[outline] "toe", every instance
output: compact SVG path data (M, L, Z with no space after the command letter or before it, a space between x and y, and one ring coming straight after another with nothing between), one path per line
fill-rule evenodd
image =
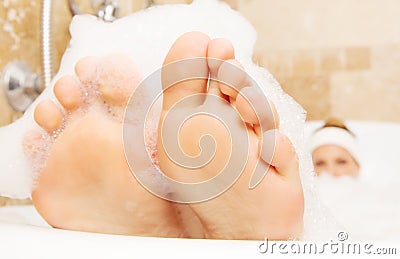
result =
M210 40L208 36L199 32L189 32L179 37L172 46L165 59L162 70L162 83L164 92L163 103L163 110L169 110L172 105L188 96L206 92L209 72L206 58L208 45ZM196 106L201 104L204 100L200 97L198 100L191 102L191 105Z
M75 72L79 79L82 83L87 84L92 82L96 73L98 63L99 59L96 57L88 56L90 57L86 57L79 60L75 67Z
M278 128L279 126L279 117L276 110L274 104L270 101L268 99L260 89L253 87L244 87L239 93L236 99L236 107L243 120L247 123L251 123L254 127L261 126L261 132L264 132L268 130Z
M65 109L70 110L76 109L82 102L81 91L77 81L74 77L70 76L64 76L57 81L54 87L54 91L55 95L59 101L60 103Z
M80 59L77 64L76 62L75 68L75 72L79 79L82 83L87 84L92 82L96 74L97 66L99 59L95 57L87 57Z
M229 40L221 38L217 38L210 41L207 51L207 60L211 75L211 77L213 77L217 76L218 71L221 64L226 60L230 59L234 59L234 50L233 46Z
M55 130L60 127L63 118L62 113L60 110L53 101L49 100L45 100L41 102L36 106L34 114L34 118L38 125L45 129L50 131Z
M229 40L221 38L217 38L210 41L207 50L207 63L210 71L210 75L211 79L209 87L208 92L222 97L223 96L219 88L219 84L214 80L216 79L221 65L225 60L234 59L234 50L233 46Z
M238 92L245 86L246 82L247 76L242 65L238 61L234 59L229 59L222 63L218 71L218 83L220 91L224 94L234 99L236 99Z
M101 94L103 99L107 102L113 105L120 105L125 106L134 90L140 82L141 78L133 62L128 57L118 54L114 54L100 60L99 64L96 71L97 73L95 81L95 85Z
M261 158L266 162L274 166L279 174L286 177L292 178L299 177L298 173L299 167L297 155L293 146L289 138L278 130L270 130L263 133L262 141L261 146Z
M131 60L127 57L117 53L103 58L89 57L84 58L79 61L76 66L75 69L77 75L85 87L93 87L101 93L103 100L112 105L118 105L125 106L134 90L139 83L141 78L136 68Z

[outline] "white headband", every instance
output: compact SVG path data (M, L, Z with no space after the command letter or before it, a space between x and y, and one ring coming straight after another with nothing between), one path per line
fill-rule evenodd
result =
M336 145L342 147L347 150L358 164L360 163L359 154L358 144L355 137L350 133L346 130L338 127L326 127L319 130L313 134L309 142L309 149L311 153L317 148L324 145Z

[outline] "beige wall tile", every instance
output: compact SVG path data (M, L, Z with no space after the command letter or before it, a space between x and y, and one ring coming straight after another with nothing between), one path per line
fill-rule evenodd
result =
M399 26L400 22L400 4L398 0L385 0L384 2L376 0L294 0L238 0L238 10L259 30L259 44L269 49L286 49L333 48L341 46L383 45L400 42Z
M383 70L379 71L361 71L338 73L331 76L331 93L332 115L347 119L390 121L400 122L400 77L390 70Z
M302 77L314 76L317 72L317 60L313 51L298 51L293 60L293 73L295 76Z
M345 56L343 52L340 48L336 48L338 49L326 50L322 50L321 52L320 67L321 71L330 73L336 71L341 70L345 68Z
M230 7L234 9L238 9L239 5L238 0L222 0L225 2L230 5Z
M395 44L380 46L373 46L371 49L371 69L379 69L377 70L385 69L396 68L400 70L400 43L396 44ZM400 75L400 71L396 72Z
M364 70L369 69L371 65L370 56L370 51L371 53L370 47L348 47L350 48L346 48L346 69L349 70Z
M293 72L293 64L292 66L293 60L293 53L286 51L267 51L263 52L255 52L254 62L257 64L266 68L276 77L288 77L292 76Z
M0 71L3 71L4 67L10 62L15 61L25 61L31 69L36 73L40 73L40 46L39 35L40 27L39 12L40 8L39 4L39 0L30 1L28 0L22 0L18 1L3 1L0 5ZM8 104L4 95L3 86L0 81L0 125L4 125L9 124L16 115Z
M296 1L286 0L277 1L273 0L238 0L238 9L255 27L259 35L255 50L255 60L268 69L280 82L283 88L305 107L309 114L309 119L324 116L340 115L344 118L361 119L374 119L394 121L399 121L397 100L400 100L398 76L400 71L400 2L396 0L387 0L384 5L379 1L373 0L366 0L361 2L357 0L300 0ZM303 92L299 90L304 84L304 80L311 82L318 82L321 77L326 79L330 87L328 91L318 83L314 86L323 88L312 93L305 87ZM383 104L372 112L361 108L379 100ZM329 101L330 108L323 107L317 100ZM359 77L354 75L358 72L365 72L365 76ZM352 94L356 95L353 103ZM322 94L319 100L317 93ZM315 55L306 55L307 52Z
M329 116L331 112L330 97L330 92L329 77L325 76L311 77L307 77L302 76L298 77L278 78L277 79L281 84L283 89L297 101L307 112L307 119L310 120L324 119Z

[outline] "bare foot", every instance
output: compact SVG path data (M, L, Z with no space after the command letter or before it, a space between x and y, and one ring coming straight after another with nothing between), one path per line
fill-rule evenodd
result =
M55 95L61 106L50 100L43 101L35 108L35 121L49 133L49 139L54 139L50 145L49 153L32 195L34 205L38 211L51 226L63 229L103 233L168 237L178 237L184 235L174 208L171 203L153 195L143 188L132 175L124 156L122 140L122 115L130 95L138 83L140 78L135 72L133 64L125 58L119 56L111 58L84 58L76 66L77 77L65 76L58 80L54 88ZM39 145L33 137L26 141L25 146ZM38 156L32 152L30 156Z
M232 161L241 161L245 158L244 163L235 165L244 168L242 175L230 189L215 198L187 205L200 220L206 237L221 239L263 239L267 237L271 239L294 239L299 237L302 231L303 224L302 220L304 204L296 153L289 139L278 131L279 120L272 103L270 109L265 109L269 102L254 88L246 86L245 73L229 73L229 66L234 65L240 69L240 63L235 60L233 47L229 41L222 39L211 40L204 34L197 32L191 32L180 37L171 48L164 62L163 75L163 87L165 88L162 113L159 127L157 148L161 171L168 176L181 182L198 183L211 179L223 170L229 159L230 155L234 156ZM179 134L179 147L187 156L186 163L174 161L173 154L179 154L180 150L171 150L166 144L173 133L162 131L174 128L176 123L181 123ZM249 183L260 156L272 165L260 160L261 169L268 172L255 189L249 189ZM205 134L213 137L216 150L214 154L199 141ZM205 154L214 156L206 166L194 166L191 162ZM248 146L244 143L234 146L230 133L248 136ZM184 122L168 121L167 117L179 117L183 114L197 114ZM218 119L203 112L212 110L224 114L220 119L229 126L228 130ZM239 92L229 86L206 79L209 74L213 78L232 84ZM176 198L188 195L188 189L174 189ZM180 66L178 60L196 60L192 65ZM193 74L202 75L196 79L180 81L179 78L190 78ZM232 115L229 111L231 106L235 106L239 114ZM225 185L224 181L215 183L215 185ZM201 94L188 102L189 97ZM178 82L171 86L171 82Z
M77 77L65 76L56 83L54 91L60 106L49 100L42 101L35 110L35 120L40 126L48 131L51 142L49 153L32 196L35 207L50 225L59 228L83 231L119 234L175 237L184 236L204 236L210 238L239 239L262 239L266 237L277 239L295 238L300 235L302 228L303 198L295 152L289 140L275 129L278 123L272 118L275 114L266 112L255 116L253 110L242 95L228 87L211 82L208 92L225 99L217 101L208 97L200 103L193 102L185 111L202 107L225 110L233 104L248 124L237 123L236 128L228 129L249 137L248 145L243 148L248 151L243 174L231 189L214 199L199 203L178 206L178 213L174 204L152 195L135 180L125 160L122 142L122 114L128 100L138 81L133 65L121 56L110 59L87 58L80 61L76 68ZM168 158L162 145L158 145L160 165L163 171L170 176L196 182L212 177L221 170L228 155L229 139L226 134L226 129L206 115L186 122L180 142L185 152L195 156L199 151L197 140L205 133L213 134L219 148L215 160L211 161L207 170L201 169L187 178L187 172ZM233 47L225 40L212 40L200 33L188 33L178 39L166 57L165 64L192 57L211 58L199 68L206 78L209 72L213 78L226 76L234 83L241 84L240 76L221 73L223 65L210 59L227 60L240 67L239 63L234 60ZM182 82L167 90L164 94L162 119L171 109L172 105L191 94L207 92L207 78ZM252 191L247 188L262 146L262 158L270 156L272 165L263 181ZM253 89L245 87L240 93L245 93L255 107L266 103ZM41 143L34 137L26 140L27 153L38 148L30 148ZM183 72L172 69L163 71L163 80ZM264 146L275 140L275 157ZM241 117L237 115L230 119L241 122ZM195 225L201 219L201 232ZM268 165L263 163L264 170L268 170ZM31 157L37 157L36 153L31 153ZM259 121L265 126L260 128Z

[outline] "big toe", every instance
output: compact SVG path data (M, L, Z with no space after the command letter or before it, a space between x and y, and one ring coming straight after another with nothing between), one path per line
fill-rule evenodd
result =
M225 97L221 91L220 87L224 85L224 81L217 82L221 79L216 77L220 76L218 73L222 65L225 61L229 60L233 61L235 56L234 53L234 48L232 44L229 40L222 38L217 38L210 41L207 51L207 63L210 71L210 75L211 79L209 87L208 92L216 95L221 97Z
M101 93L103 100L112 105L118 105L125 106L127 103L131 95L141 81L141 77L133 62L126 56L118 54L113 54L113 55L101 58L93 57L88 57L81 59L76 65L75 70L79 79L84 85L87 88L93 87Z
M187 105L194 106L200 105L204 101L204 97L198 96L197 94L205 93L207 89L208 76L209 72L206 59L207 53L207 48L210 41L208 36L200 32L190 32L184 34L177 39L170 49L164 61L162 72L163 100L163 109L168 110L175 104L181 100L189 96L196 97Z
M232 44L229 40L222 38L218 38L210 41L207 51L207 60L210 71L211 77L213 77L217 76L218 72L219 69L221 65L225 60L234 59L234 48Z

